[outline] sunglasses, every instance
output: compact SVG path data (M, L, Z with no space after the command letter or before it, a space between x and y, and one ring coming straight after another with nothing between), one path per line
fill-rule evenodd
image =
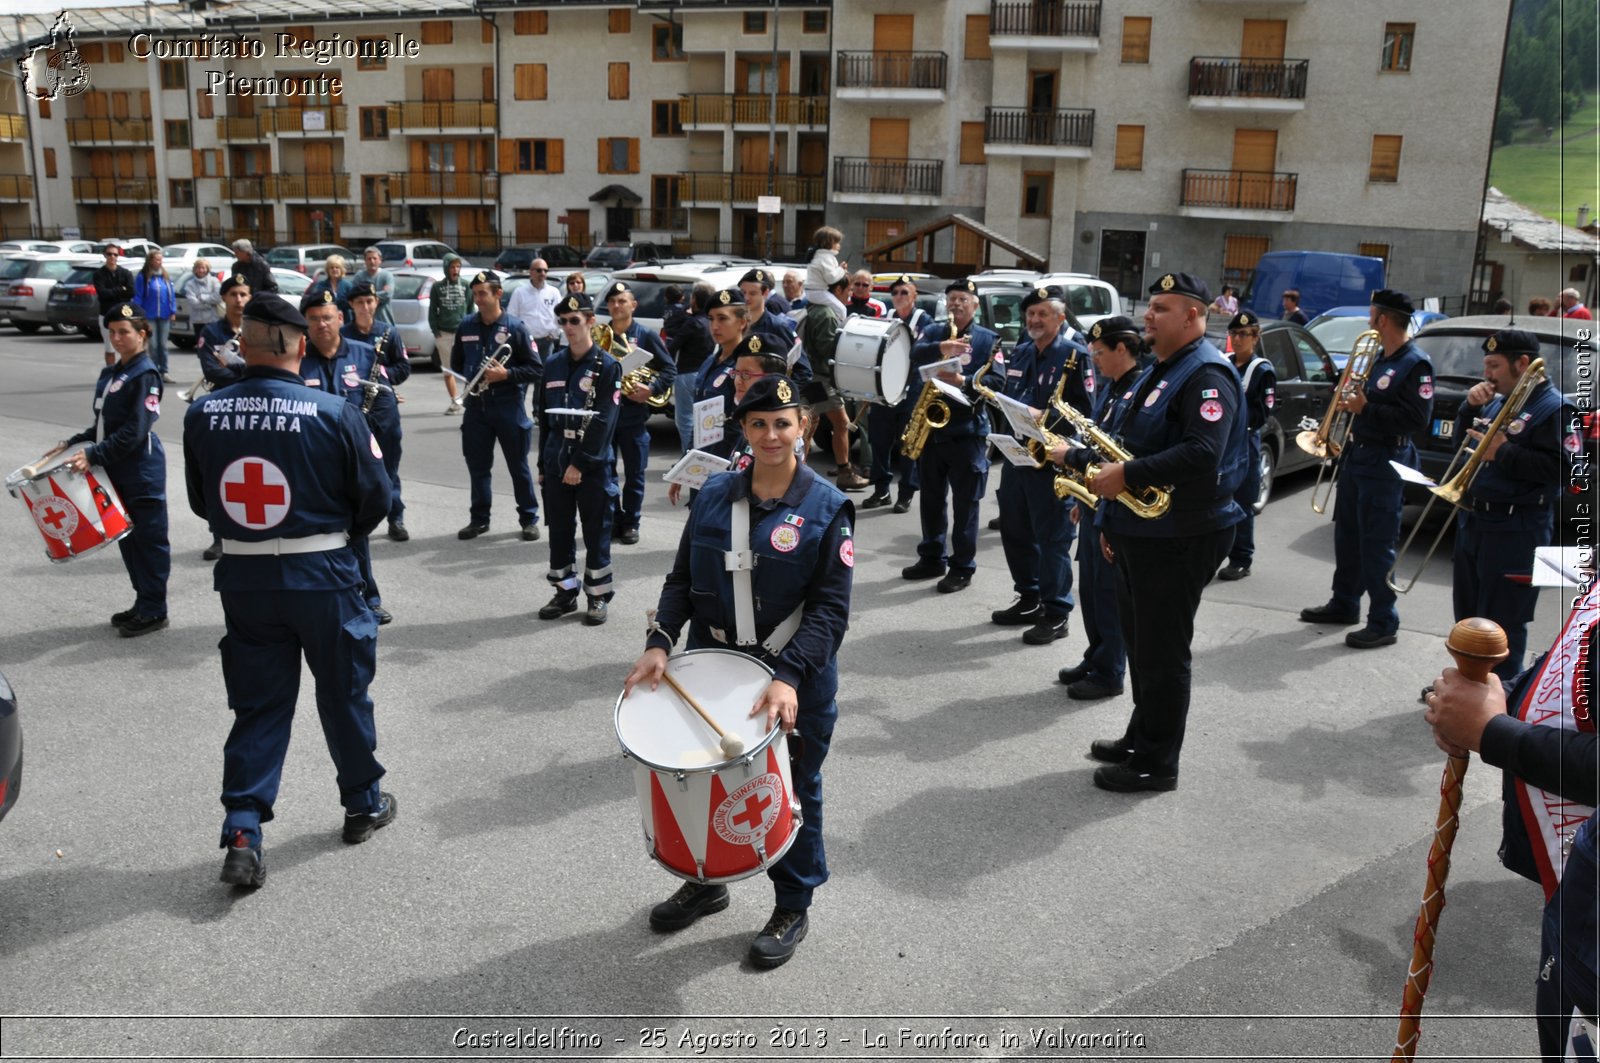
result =
M558 318L558 323L563 326L580 326L584 324L585 320L582 316L573 316L571 317L564 317Z
M542 268L531 268L529 273L547 273L549 270Z

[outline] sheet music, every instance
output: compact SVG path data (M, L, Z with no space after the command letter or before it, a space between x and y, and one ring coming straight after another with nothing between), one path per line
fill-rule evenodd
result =
M693 404L694 423L693 444L697 450L719 442L724 438L723 417L724 399L720 396L714 396Z
M694 490L700 489L711 475L728 469L732 466L728 460L694 448L687 453L664 474L663 480L670 483L677 483Z
M1019 442L1013 436L997 433L991 433L987 438L1011 464L1021 467L1034 468L1037 464L1025 445Z

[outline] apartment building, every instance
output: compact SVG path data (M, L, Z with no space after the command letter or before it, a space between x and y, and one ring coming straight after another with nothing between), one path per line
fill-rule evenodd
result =
M1396 285L1421 292L1461 293L1471 273L1509 0L1462 0L1450 5L1397 5L1389 0L888 0L739 2L515 3L405 0L355 19L277 0L240 0L232 4L97 10L76 43L93 76L88 92L47 103L0 95L0 230L78 228L88 235L249 234L266 243L425 233L474 251L516 242L646 239L686 249L796 254L824 221L843 229L852 259L952 214L967 215L1061 268L1099 274L1133 295L1154 272L1183 267L1218 281L1242 281L1263 250L1308 247L1383 255ZM959 229L878 254L881 267L918 261L952 271L986 261L979 237ZM204 34L254 45L257 54L173 57Z

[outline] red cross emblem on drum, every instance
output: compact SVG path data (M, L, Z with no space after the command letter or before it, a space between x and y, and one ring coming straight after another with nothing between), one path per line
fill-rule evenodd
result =
M220 491L223 508L232 521L243 527L259 530L271 529L283 521L290 510L291 492L287 479L279 468L270 461L252 456L235 460L222 472Z
M749 845L763 837L774 823L782 806L784 790L782 780L778 775L768 773L749 780L729 794L714 811L712 818L713 829L724 840L733 845Z
M79 520L77 507L56 496L34 503L31 512L41 532L48 537L64 542L69 540L78 526Z

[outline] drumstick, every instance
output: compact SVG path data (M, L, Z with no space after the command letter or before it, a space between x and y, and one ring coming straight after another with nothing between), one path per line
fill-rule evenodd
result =
M1399 1029L1391 1063L1409 1063L1414 1057L1420 1035L1420 1021L1424 999L1431 978L1436 927L1445 901L1445 886L1450 866L1450 856L1459 821L1463 779L1469 763L1468 757L1448 757L1440 783L1440 802L1434 835L1427 860L1428 873L1423 897L1414 930L1414 951L1404 988ZM1483 684L1493 666L1508 657L1506 634L1497 624L1482 618L1467 618L1455 624L1446 645L1463 677Z
M745 744L740 737L726 732L717 722L698 702L669 672L663 671L662 677L685 702L691 707L720 738L720 747L724 755L732 758L745 752Z

